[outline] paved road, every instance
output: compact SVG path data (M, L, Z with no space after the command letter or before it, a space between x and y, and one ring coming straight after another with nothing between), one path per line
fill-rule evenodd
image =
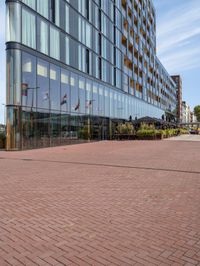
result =
M200 265L200 142L172 141L136 141L112 142L103 142L12 153L0 152L0 266L37 265L134 265Z
M183 141L200 141L200 135L181 135L181 136L169 138L168 140L173 140L180 141L178 140Z

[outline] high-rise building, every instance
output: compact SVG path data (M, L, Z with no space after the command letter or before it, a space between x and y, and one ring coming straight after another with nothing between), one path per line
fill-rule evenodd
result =
M177 122L180 123L182 122L182 80L180 75L173 75L175 76L171 76L171 77L174 81L176 85L176 89L177 103Z
M110 137L117 122L147 116L161 118L169 115L175 118L177 101L176 94L176 85L160 62L156 55L156 21L155 10L151 0L20 0L6 0L7 31L6 47L7 59L7 150L50 146L77 142L87 139L105 139Z

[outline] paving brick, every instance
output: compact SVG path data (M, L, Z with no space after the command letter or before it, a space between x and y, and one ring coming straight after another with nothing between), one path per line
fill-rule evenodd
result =
M122 142L110 141L103 142L10 153L0 151L0 266L10 266L82 265L115 265L120 266L131 265L200 265L200 161L199 156L200 142L172 141L147 142L141 141L126 141Z

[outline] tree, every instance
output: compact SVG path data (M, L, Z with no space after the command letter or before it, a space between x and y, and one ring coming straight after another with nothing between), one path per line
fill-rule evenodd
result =
M196 106L194 109L194 113L197 118L197 121L200 122L200 105Z

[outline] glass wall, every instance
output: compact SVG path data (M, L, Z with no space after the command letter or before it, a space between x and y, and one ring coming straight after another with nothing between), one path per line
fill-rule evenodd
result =
M31 13L25 9L23 7L22 12L22 42L23 44L28 46L34 49L36 49L36 19L35 15Z
M31 108L35 107L36 108L37 85L36 84L36 58L26 53L22 53L22 79L21 90L22 106L26 108L27 107L31 107Z
M6 60L7 60L6 65L6 70L7 79L6 77L7 88L6 101L7 105L20 105L21 103L21 51L17 50L8 50Z
M162 108L171 110L175 109L176 101L175 87L170 79L170 77L161 64L149 47L155 44L144 39L133 24L137 17L138 23L142 22L140 14L134 9L134 5L125 6L134 13L134 20L130 20L130 12L125 12L121 1L87 1L75 0L71 1L61 0L54 1L48 0L20 0L13 3L9 1L7 4L7 42L12 41L20 43L30 48L38 51L48 56L85 73L103 81L109 86L114 86L145 101ZM139 49L140 45L144 45L152 56L149 56ZM151 32L151 26L148 32L155 38L155 31ZM147 22L150 19L146 17Z
M55 28L51 26L50 29L50 56L58 60L60 59L60 32Z
M8 87L7 104L14 105L18 104L20 107L10 107L8 113L8 118L7 122L9 135L8 142L10 149L18 147L24 149L29 148L53 146L63 144L69 144L87 140L91 138L100 139L109 137L110 119L116 119L129 120L130 116L139 118L147 115L154 117L161 118L163 113L161 109L155 107L127 94L107 86L103 85L96 81L78 74L73 71L65 69L24 52L16 50L7 50L7 81Z
M21 14L20 10L21 6L17 3L7 3L6 8L6 42L11 42L9 41L17 42L21 42L21 22L20 24L21 18Z
M38 34L37 43L38 50L42 53L46 54L47 56L49 53L49 29L48 25L44 20L40 19L38 19L37 26L37 36Z
M36 8L36 0L23 0L21 1L30 7L34 9Z
M37 0L37 9L38 13L39 13L46 18L49 18L49 0Z

